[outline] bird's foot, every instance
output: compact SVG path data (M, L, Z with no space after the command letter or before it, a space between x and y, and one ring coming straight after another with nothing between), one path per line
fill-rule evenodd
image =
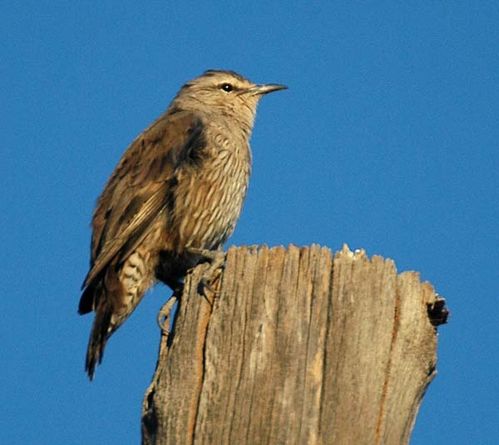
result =
M226 255L224 251L219 249L215 250L212 250L192 247L188 247L187 250L189 253L201 257L201 260L207 261L211 263L218 262L218 267L224 263Z
M189 248L189 252L193 254L198 255L204 260L206 261L206 268L200 281L198 287L198 292L206 296L206 290L215 295L219 292L213 285L220 277L225 263L226 255L224 251L220 250L212 250L193 248Z
M198 285L198 293L207 296L207 291L214 295L218 295L219 291L214 284L220 277L222 273L220 266L214 268L210 264L203 273L203 275Z

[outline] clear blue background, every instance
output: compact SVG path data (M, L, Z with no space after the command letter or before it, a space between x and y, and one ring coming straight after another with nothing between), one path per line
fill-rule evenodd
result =
M120 156L131 140L164 110L182 83L209 68L233 68L256 82L284 82L290 89L262 99L253 138L254 170L247 202L237 229L229 244L323 244L337 250L344 244L395 259L399 271L416 270L446 298L452 314L449 324L440 328L438 374L424 398L411 444L499 444L498 310L499 224L499 5L496 1L464 2L228 2L67 2L50 0L2 3L0 14L1 115L0 308L1 368L0 442L12 444L131 444L139 442L141 401L154 369L158 344L157 311L171 291L159 285L109 343L106 356L91 385L82 371L91 318L76 315L79 287L88 267L89 223L95 200Z

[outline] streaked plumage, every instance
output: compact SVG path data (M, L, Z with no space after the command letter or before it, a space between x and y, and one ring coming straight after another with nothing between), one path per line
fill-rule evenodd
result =
M101 361L107 339L131 314L147 290L158 280L175 289L179 287L187 270L202 260L198 253L190 252L191 248L214 250L219 248L232 233L240 213L247 188L251 165L251 156L249 142L258 101L263 94L285 88L279 85L255 85L234 72L211 70L183 86L166 112L134 141L123 155L99 199L93 216L90 269L84 282L79 307L80 314L96 311L87 351L86 368L89 377L93 378L95 367Z

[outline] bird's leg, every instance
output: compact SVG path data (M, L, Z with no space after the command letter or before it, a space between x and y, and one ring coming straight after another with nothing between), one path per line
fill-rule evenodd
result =
M209 264L203 274L199 286L204 295L204 289L207 289L216 295L217 291L212 286L213 282L221 275L221 270L225 262L226 256L225 252L222 249L212 250L189 247L188 252L192 254L200 256L201 260L205 260Z
M159 326L164 333L168 336L170 332L169 329L169 319L171 311L173 307L178 300L177 296L175 291L174 293L166 302L161 308L158 314L157 321Z

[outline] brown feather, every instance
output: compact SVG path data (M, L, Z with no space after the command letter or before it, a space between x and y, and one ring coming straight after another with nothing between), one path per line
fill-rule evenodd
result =
M251 163L249 140L258 101L261 95L280 88L276 85L258 86L231 71L209 71L182 88L167 111L139 136L132 143L123 155L98 200L92 222L90 269L84 281L78 311L82 314L92 311L96 313L89 341L85 366L88 374L92 378L97 364L101 362L107 340L132 313L150 287L159 280L176 290L187 270L197 264L201 257L191 249L217 250L233 232L246 193ZM229 91L224 87L230 85Z
M125 225L118 223L131 199L141 195L144 203L144 210L140 209L138 213L148 212L141 217L142 221L150 219L151 212L157 211L158 207L152 206L148 199L163 187L167 185L180 161L187 157L186 151L191 148L193 136L193 129L197 129L194 136L199 138L201 122L192 112L183 112L171 115L167 113L161 117L133 142L124 154L98 201L93 220L93 231L91 255L91 261L92 269L103 251L119 251L117 245L123 242L123 234L126 230L128 236L130 232ZM148 163L153 164L159 159L162 165L162 170L154 171L155 175L147 175L151 171L142 167ZM91 270L88 275L96 276ZM157 200L154 204L161 204ZM135 230L141 229L138 225ZM86 279L85 286L89 284Z

